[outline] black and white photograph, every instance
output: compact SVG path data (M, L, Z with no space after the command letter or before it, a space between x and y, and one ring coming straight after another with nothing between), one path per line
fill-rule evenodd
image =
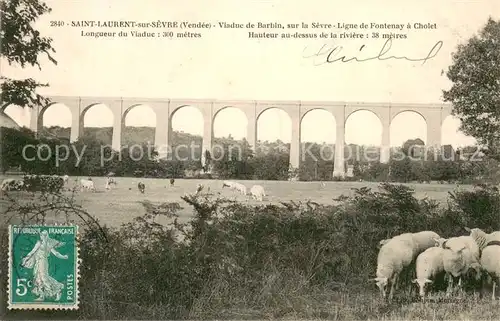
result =
M500 3L496 0L473 1L319 0L305 1L153 0L0 0L0 320L500 320Z

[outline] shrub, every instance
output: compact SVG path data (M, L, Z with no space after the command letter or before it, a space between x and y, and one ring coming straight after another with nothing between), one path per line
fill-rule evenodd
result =
M460 190L449 193L450 200L448 210L448 215L454 215L455 220L463 226L474 227L480 228L487 232L500 230L500 195L496 186L484 184L475 185L474 191Z
M54 193L58 193L63 189L64 185L64 181L62 177L55 175L23 175L24 186L27 191L34 192L40 191L41 192Z

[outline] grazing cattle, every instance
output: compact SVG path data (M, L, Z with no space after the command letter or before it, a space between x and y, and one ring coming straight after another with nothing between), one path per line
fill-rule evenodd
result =
M245 185L238 183L234 183L234 187L237 191L243 195L246 195L247 193L247 189Z
M88 179L81 179L80 182L82 192L85 188L85 190L95 191L95 186L93 181Z
M232 181L223 181L222 189L223 188L227 187L231 189L236 189L236 185L234 184L238 184Z
M263 201L263 197L266 196L264 188L260 185L254 185L251 189L250 191L252 198L259 201Z
M138 183L138 188L141 193L144 194L145 190L145 184L141 182Z
M106 190L110 190L112 184L116 186L117 185L116 181L112 178L111 177L107 177L106 180L105 184L105 188Z
M9 178L3 180L1 186L1 190L4 191L16 190L20 190L23 188L24 184L24 183L22 180Z
M248 194L247 193L247 188L242 184L236 182L230 181L223 181L222 189L223 188L228 187L233 190L235 190L244 195Z
M170 186L172 186L173 188L175 181L175 180L176 179L172 178L170 180Z

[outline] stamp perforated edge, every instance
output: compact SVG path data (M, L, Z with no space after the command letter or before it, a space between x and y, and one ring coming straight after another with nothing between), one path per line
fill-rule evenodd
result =
M12 258L12 223L8 227L9 246L8 263L8 280L7 285L8 301L7 310L79 310L80 280L80 265L81 261L80 256L80 249L79 226L75 224L53 223L54 224L32 224L37 226L52 227L62 227L66 226L75 228L75 268L76 273L75 278L75 301L72 305L54 304L27 304L17 305L12 303L11 290Z

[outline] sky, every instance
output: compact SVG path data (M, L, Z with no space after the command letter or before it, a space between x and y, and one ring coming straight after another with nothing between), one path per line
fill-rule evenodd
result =
M44 58L41 69L24 69L1 62L2 73L13 78L31 77L51 85L39 91L44 95L167 98L328 101L414 103L441 103L443 89L448 89L451 84L443 73L451 63L451 55L459 43L464 43L484 26L489 16L500 19L500 3L495 0L478 2L417 0L413 1L357 1L343 2L335 0L276 1L130 0L45 0L53 12L40 18L35 25L43 35L52 38L58 65L53 65ZM255 32L301 33L344 32L339 29L312 29L312 24L403 24L404 30L377 29L373 28L347 30L370 35L379 34L378 39L257 39L248 37L249 29L223 29L216 27L219 22L244 24L253 23L309 24L308 29L251 29ZM101 21L126 20L139 22L166 21L210 22L213 26L209 29L190 30L202 33L201 38L139 38L130 36L132 30L159 33L173 31L166 28L94 28L70 27L71 23L83 20ZM438 41L444 43L438 53L424 64L403 59L377 60L358 62L323 64L325 57L307 58L324 46L342 46L345 55L364 57L376 56L385 42L379 35L389 32L405 34L407 39L393 39L391 55L423 58ZM381 141L381 122L370 111L359 111L349 117L346 123L346 142L368 145L379 145ZM301 140L331 143L335 141L335 118L325 110L315 110L305 115L302 123ZM418 114L407 112L397 115L391 123L390 146L399 146L407 139L420 137L426 142L426 123ZM270 109L260 116L258 124L258 139L291 141L291 122L287 114L279 109ZM232 107L219 112L215 120L214 135L241 138L246 135L247 120L243 113ZM172 122L173 129L201 135L203 131L202 117L198 110L188 106L177 111ZM443 123L442 144L451 144L456 147L474 143L474 139L458 132L459 121L450 116ZM94 127L111 126L114 117L105 105L96 105L85 114L85 125ZM71 126L71 114L64 105L56 104L44 113L44 126ZM154 126L156 115L144 105L132 109L127 116L126 126ZM80 35L87 32L128 30L129 37L97 38ZM19 122L26 125L30 114L19 107L11 106L5 112ZM437 24L435 29L406 29L407 23ZM51 26L51 21L62 21L66 26ZM356 52L364 44L365 56ZM186 30L176 29L173 34Z

